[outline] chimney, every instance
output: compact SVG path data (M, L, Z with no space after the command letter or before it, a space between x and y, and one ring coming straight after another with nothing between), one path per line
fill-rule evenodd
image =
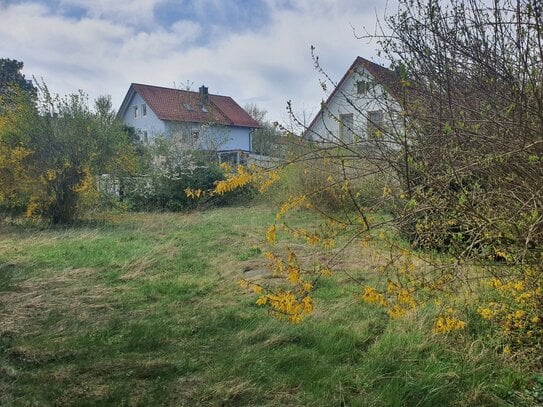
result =
M208 97L208 89L206 86L202 85L199 89L200 98L200 102L203 108L207 103Z

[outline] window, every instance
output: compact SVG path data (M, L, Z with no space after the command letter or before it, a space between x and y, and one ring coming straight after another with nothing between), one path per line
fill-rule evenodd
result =
M357 89L357 94L359 95L363 95L370 91L370 83L367 81L357 81L357 85L356 83Z
M138 116L138 106L136 105L137 106L133 106L134 116L134 118L137 118Z
M143 131L143 141L144 143L148 143L148 133L147 131Z
M193 142L197 142L199 140L200 132L198 129L193 129L191 133Z
M141 111L142 117L148 116L147 115L147 108L146 104L142 104L141 107Z
M349 114L340 114L339 119L339 137L341 141L348 143L352 142L353 138L353 114L351 113Z
M192 111L194 110L192 106L191 105L187 103L183 103L182 106L188 111Z
M219 163L227 163L236 165L237 164L245 164L247 161L248 154L242 151L238 150L239 151L234 151L218 152Z
M380 111L368 111L367 114L368 123L367 124L367 132L368 136L372 136L375 137L380 135L383 119L383 112L379 110Z

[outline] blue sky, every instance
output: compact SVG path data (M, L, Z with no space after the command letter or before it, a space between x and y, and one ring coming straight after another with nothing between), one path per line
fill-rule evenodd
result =
M269 119L289 123L285 108L288 100L292 100L296 111L309 116L316 112L324 95L310 56L310 46L315 45L321 62L332 78L340 79L357 55L375 60L377 44L354 38L353 27L359 32L374 29L376 17L384 15L386 2L379 0L192 0L0 0L0 56L24 61L26 75L43 78L52 90L61 94L71 93L81 89L93 99L102 94L111 94L117 109L131 82L180 87L190 83L195 90L203 83L214 93L232 96L240 104L254 103L269 112Z

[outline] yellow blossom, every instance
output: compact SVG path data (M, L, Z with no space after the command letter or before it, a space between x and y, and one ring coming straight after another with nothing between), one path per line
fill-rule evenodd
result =
M274 224L269 227L266 235L267 239L267 241L271 244L275 244L276 240L276 225Z
M258 298L256 302L256 305L265 305L267 302L267 296L263 296L259 298Z
M460 330L465 328L465 322L460 320L453 316L439 316L436 321L433 328L433 332L437 334L445 334L455 330Z
M480 307L477 311L481 316L484 319L488 320L492 319L495 315L495 312L488 308L484 308Z
M406 312L406 309L397 304L395 305L389 309L388 308L388 313L390 317L394 319L399 318L405 316Z
M363 289L363 292L361 296L362 300L368 303L386 306L387 302L382 294L378 292L374 288L369 286L365 286Z
M322 268L319 270L319 274L323 276L330 276L332 275L332 271L328 268Z

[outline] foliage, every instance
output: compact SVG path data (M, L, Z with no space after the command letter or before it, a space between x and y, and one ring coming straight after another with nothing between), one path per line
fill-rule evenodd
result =
M31 81L25 79L25 75L20 72L24 66L23 62L6 58L0 58L0 98L2 98L2 104L6 104L15 94L16 90L22 91L34 96L36 95L37 90L33 85Z
M384 52L391 60L394 71L389 71L370 86L368 106L361 106L347 94L343 95L361 117L368 119L370 107L379 102L387 117L372 132L358 133L355 124L349 137L341 137L330 127L322 134L306 134L310 147L298 152L291 161L306 163L324 174L312 186L286 199L267 235L270 243L276 242L279 231L322 249L319 262L308 261L301 265L296 254L288 248L283 256L269 255L270 267L286 281L283 286L263 286L246 280L241 283L259 295L257 302L269 308L272 314L297 322L313 311L313 293L324 275L342 270L340 258L351 246L375 242L388 250L376 256L368 267L382 277L371 285L354 278L363 301L386 308L390 318L408 317L424 306L438 309L432 328L434 334L448 334L468 328L467 315L475 310L503 339L494 343L498 351L541 354L543 333L541 290L543 283L543 164L542 115L543 74L541 5L537 1L495 2L491 7L482 1L442 3L400 0L398 12L384 20L394 35L377 38ZM305 208L323 215L323 224L309 228L292 225L286 214L294 208ZM360 200L359 187L373 178L381 183L366 198ZM345 124L324 106L324 113L340 126ZM337 85L327 76L315 56L316 67L332 85ZM542 360L532 357L529 362L538 367ZM324 193L332 197L319 202Z
M458 298L458 292L468 292L475 287L470 282L490 278L505 319L496 318L496 328L507 334L512 329L526 338L519 343L541 349L543 330L539 320L543 315L540 288L543 282L543 203L542 198L543 166L538 158L542 153L543 121L540 114L543 89L543 63L540 45L542 37L541 3L533 1L502 1L488 7L482 2L468 3L453 0L447 6L429 2L400 2L400 12L386 21L396 32L395 39L383 38L381 45L392 58L401 79L402 108L406 117L405 131L390 135L394 140L405 141L399 153L405 163L400 167L401 190L393 193L405 195L404 203L398 207L395 224L400 231L407 231L415 246L447 252L452 260L435 262L432 271L418 269L408 278L395 278L442 297L444 292ZM513 315L518 320L519 314L536 323L506 322ZM524 287L519 291L503 290L510 284ZM391 162L392 156L382 156L384 162Z
M201 191L211 189L224 180L225 174L216 161L216 157L213 151L194 150L192 145L185 143L181 137L175 136L171 139L157 138L152 145L138 147L143 151L142 158L142 175L138 177L130 177L124 180L123 199L135 210L169 210L176 211L193 209L198 206L223 205L239 202L251 198L252 188L240 188L217 197L211 201L206 199L195 200L185 194L186 190Z
M73 221L88 199L97 199L95 176L105 173L117 177L135 170L131 145L112 111L110 97L101 97L96 102L96 112L91 111L87 105L86 97L83 93L60 97L51 95L46 86L42 84L37 105L30 94L18 91L13 104L9 105L0 118L0 200L6 207L23 207L28 216L41 215L55 223L65 223Z
M253 104L248 104L244 108L254 120L258 122L262 127L254 130L252 134L252 148L254 153L266 156L281 156L281 150L278 143L280 138L280 134L276 126L266 119L267 111L260 108Z

